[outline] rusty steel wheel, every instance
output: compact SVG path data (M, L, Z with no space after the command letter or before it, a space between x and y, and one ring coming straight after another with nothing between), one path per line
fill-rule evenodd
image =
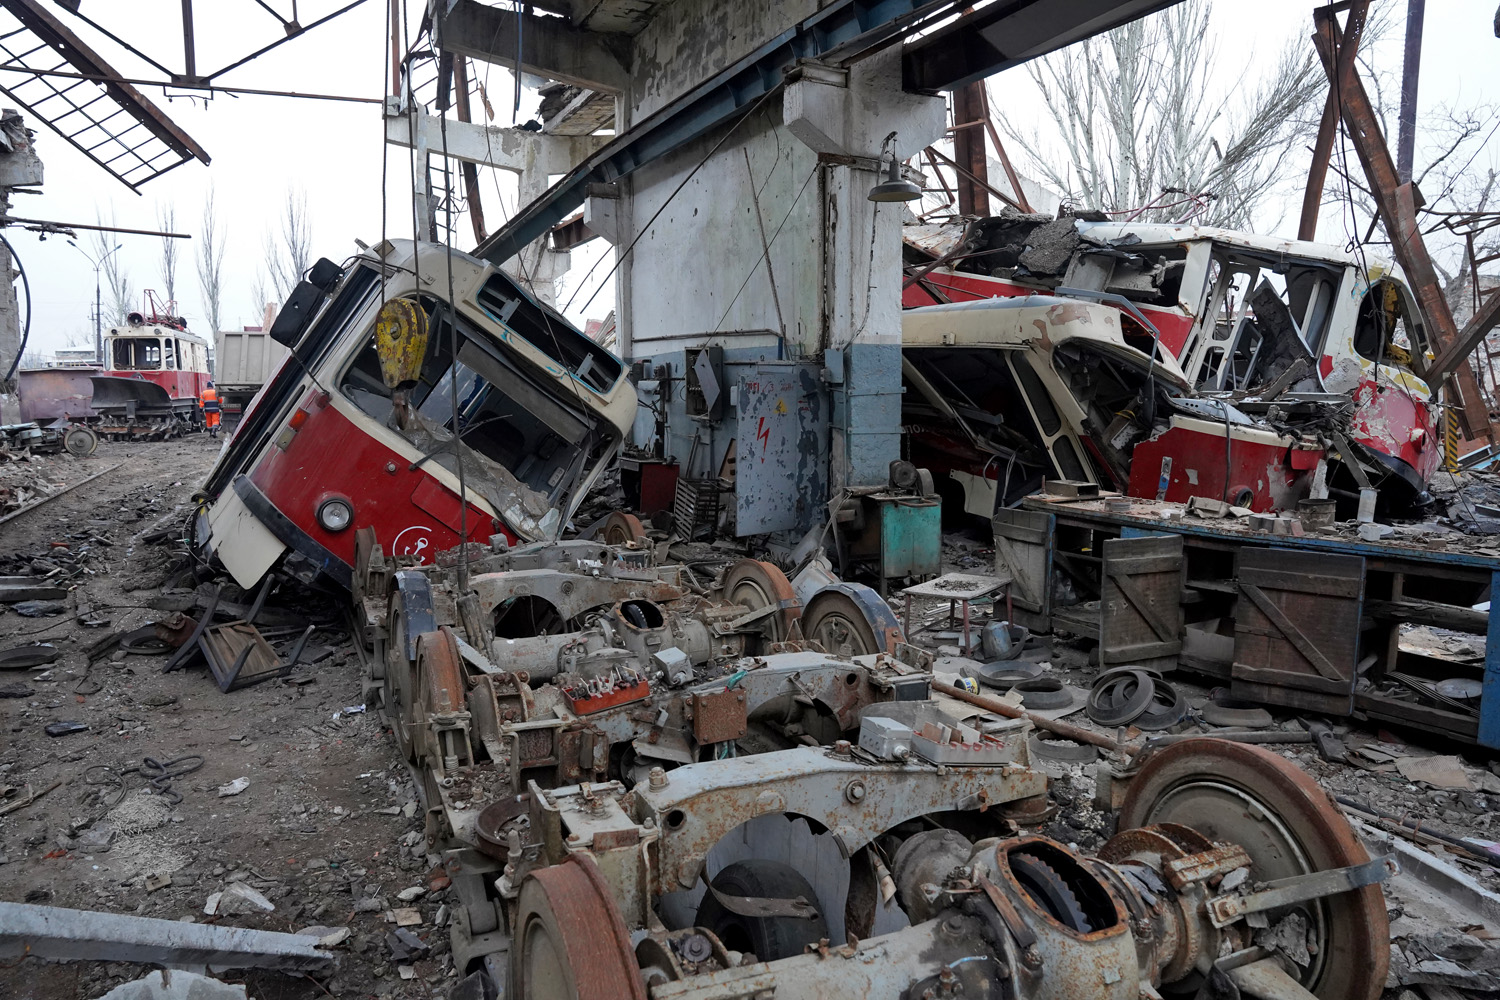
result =
M886 603L871 588L857 584L839 583L823 588L811 598L801 616L801 628L804 636L821 644L825 651L835 655L856 656L885 652L894 653L897 643L905 641L900 624Z
M415 665L412 674L417 684L412 697L402 706L401 719L407 730L413 759L418 761L437 754L439 748L429 745L431 735L426 723L430 715L466 711L466 686L462 659L452 627L442 626L438 631L424 633L417 638Z
M518 897L511 951L511 973L516 996L532 1000L646 1000L646 993L626 928L607 883L592 860L580 854L569 854L560 864L536 870L524 880Z
M779 610L762 619L766 643L786 641L794 623L801 617L802 608L788 579L778 567L768 562L746 559L733 564L725 574L723 589L725 600L753 611L772 606L779 606Z
M404 597L399 589L392 588L387 619L387 637L384 643L383 677L373 678L384 682L384 708L404 757L409 760L415 760L411 736L406 723L407 714L417 694L415 664L407 658L406 616L404 612Z
M1166 823L1182 824L1213 841L1240 844L1252 858L1254 879L1267 881L1368 862L1369 855L1329 796L1304 772L1280 756L1256 746L1206 738L1183 741L1152 754L1131 783L1119 815L1120 830ZM1299 905L1305 910L1318 948L1307 968L1299 970L1302 985L1323 1000L1373 1000L1383 989L1389 958L1388 920L1381 886L1372 885ZM1283 914L1273 910L1269 915L1273 927Z
M98 437L91 428L83 426L73 426L64 435L64 448L72 455L76 457L86 457L93 454L97 448L99 441Z
M632 514L620 511L615 511L608 515L599 533L600 538L606 545L636 548L636 540L647 533L640 520Z

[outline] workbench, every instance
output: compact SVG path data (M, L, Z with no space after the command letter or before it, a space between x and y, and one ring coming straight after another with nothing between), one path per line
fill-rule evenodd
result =
M1500 749L1500 627L1482 606L1500 583L1500 538L1465 537L1361 539L1348 523L1295 536L1252 531L1246 519L1189 517L1184 504L1137 500L1125 505L1100 499L1069 500L1036 494L994 515L997 571L1011 575L1016 620L1035 629L1068 631L1098 640L1100 667L1131 663L1192 670L1225 681L1235 695L1273 705L1421 729ZM1401 646L1399 628L1405 624L1434 626L1484 639L1483 663L1441 657ZM1483 684L1477 703L1437 692L1441 680L1468 680Z

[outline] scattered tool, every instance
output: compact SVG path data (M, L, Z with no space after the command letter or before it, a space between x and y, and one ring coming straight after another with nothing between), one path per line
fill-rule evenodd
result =
M1133 755L1137 749L1120 743L1108 737L1068 723L1045 718L985 695L971 693L939 680L933 680L932 689L963 701L996 715L1007 718L1027 720L1039 729L1045 730L1067 739L1088 744L1127 756Z
M1334 734L1330 725L1322 720L1310 720L1306 723L1313 742L1323 760L1335 763L1347 763L1347 751L1342 740Z
M26 807L61 786L63 782L59 780L39 792L34 792L30 784L26 785L26 793L25 797L6 804L0 807L0 816L7 815Z

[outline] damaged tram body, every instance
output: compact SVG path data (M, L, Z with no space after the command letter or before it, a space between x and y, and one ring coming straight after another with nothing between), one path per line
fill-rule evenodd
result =
M1375 484L1391 511L1420 507L1441 459L1440 406L1419 374L1430 349L1415 301L1390 264L1319 245L1190 226L1130 225L1009 214L972 222L960 233L952 227L910 227L905 245L912 274L904 292L908 423L915 427L913 460L951 476L967 510L983 516L1037 488L1042 478L1081 480L1143 498L1178 501L1207 495L1259 511L1291 509L1317 485L1352 503L1359 488ZM956 374L984 370L1006 387L961 384ZM971 315L968 304L999 299L1011 306Z
M392 240L354 258L345 269L321 261L291 299L271 333L292 350L250 405L207 480L195 541L220 561L242 587L252 587L275 564L301 579L349 588L358 529L376 530L388 553L430 562L437 551L500 534L511 542L556 538L593 480L617 450L637 406L622 363L491 265L443 247Z

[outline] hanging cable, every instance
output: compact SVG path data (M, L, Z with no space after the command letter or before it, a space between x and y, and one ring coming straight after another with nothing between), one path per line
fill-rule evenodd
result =
M777 228L767 243L767 253L776 240L812 179L821 165L815 164L792 201ZM713 331L715 335L727 318L733 307L753 276L763 265L761 259L756 259L745 279L728 305ZM711 337L705 346L711 345L716 337Z
M756 112L776 90L770 88L727 129L725 133L683 179L635 236L623 251L617 254L615 264L603 278L583 307L585 311L608 279L613 276L633 248L651 229L656 220L694 176L737 130L739 126ZM573 301L597 265L597 261L581 281L579 288L564 307L564 311L570 309Z
M0 234L0 243L3 243L15 263L21 279L26 302L26 319L21 334L16 356L3 380L7 382L15 375L28 343L32 316L31 294L29 282L23 265L10 242Z
M449 368L450 405L454 438L454 450L459 482L460 512L460 556L458 562L458 586L461 596L469 593L468 557L468 503L466 489L466 476L461 433L458 394L459 341L457 308L453 273L452 246L445 243L444 250L446 264L451 362ZM445 170L448 164L447 112L444 108L440 113L440 129ZM447 199L447 229L450 241L456 231L453 216L453 197Z

